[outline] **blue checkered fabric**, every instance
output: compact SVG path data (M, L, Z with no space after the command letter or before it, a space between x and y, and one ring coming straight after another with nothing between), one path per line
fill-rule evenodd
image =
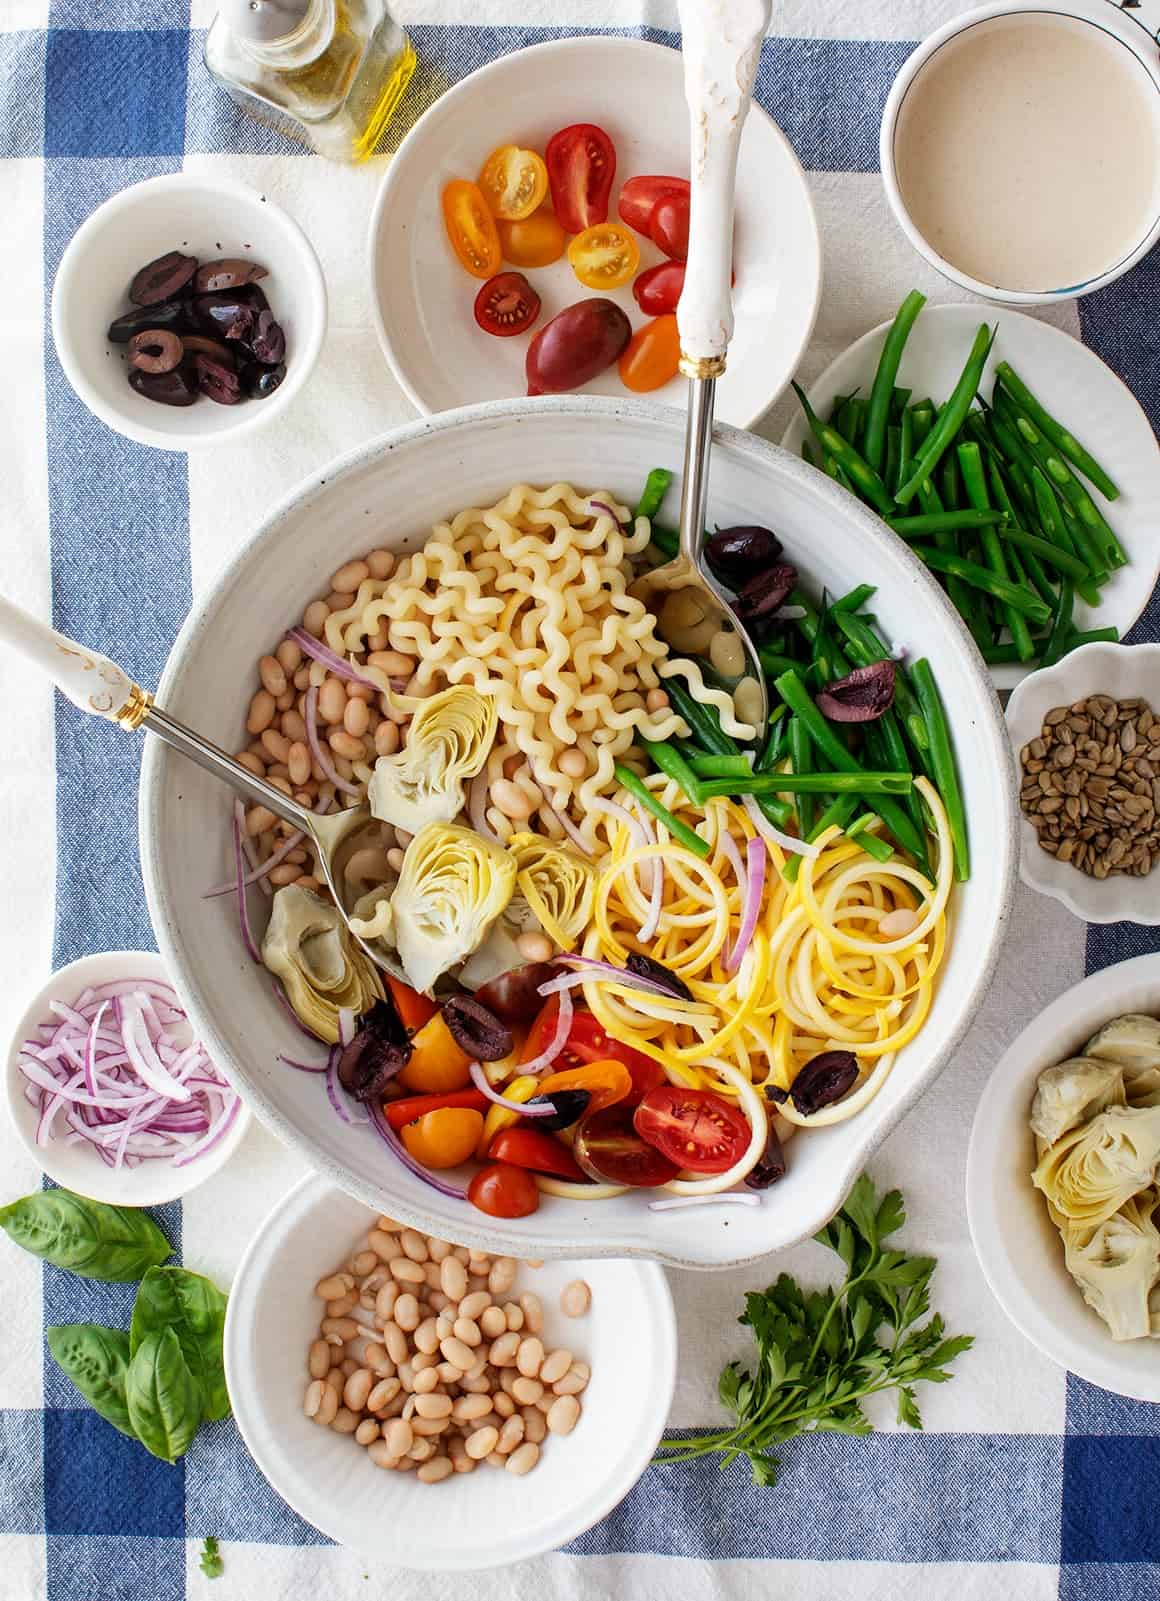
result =
M1156 1601L1160 1596L1160 1408L1125 1401L1071 1378L1049 1428L972 1433L970 1394L959 1393L955 1426L926 1434L882 1433L864 1441L823 1435L788 1448L777 1492L754 1489L742 1464L648 1471L621 1505L563 1556L537 1568L536 1591L561 1598L587 1595L1056 1596L1068 1601ZM0 1407L0 1601L182 1601L187 1595L333 1597L382 1593L381 1575L346 1564L305 1524L266 1485L229 1420L202 1430L183 1463L162 1465L77 1403L76 1393L45 1354L42 1387ZM17 201L28 162L40 169L44 207L21 246L42 260L45 303L62 250L81 220L117 189L206 155L237 162L274 155L305 164L316 159L242 116L205 73L187 0L0 0L0 87L0 230L23 227ZM192 595L189 471L185 457L137 447L95 422L64 380L46 326L43 334L47 519L54 623L79 640L116 642L123 664L145 684L155 683ZM917 35L943 14L924 0L874 10L876 38L859 39L859 6L827 7L825 37L771 37L763 50L756 94L791 140L821 199L839 192L854 210L876 191L878 123L890 82ZM138 745L58 701L55 708L56 963L99 948L153 946L137 863L135 821ZM1160 256L1154 253L1125 279L1079 303L1077 331L1160 419ZM473 25L471 6L450 26L447 5L398 6L421 60L392 136L397 139L443 85L508 52L576 28ZM39 1322L126 1321L130 1291L43 1269ZM1087 970L1158 947L1157 932L1125 925L1088 930ZM196 1543L210 1533L224 1542L228 1574L210 1591L196 1569ZM674 45L674 33L625 23L627 6L609 1L607 18L624 32ZM175 1204L156 1215L180 1251L183 1208ZM490 1595L483 1582L438 1580L457 1595ZM1160 639L1156 599L1136 637ZM8 1311L0 1325L0 1366L7 1367ZM516 1576L495 1595L532 1593ZM913 13L910 39L899 37L898 16ZM834 36L834 16L847 18L849 37ZM896 272L889 304L908 286ZM0 547L0 581L14 578ZM392 1594L419 1595L394 1579Z

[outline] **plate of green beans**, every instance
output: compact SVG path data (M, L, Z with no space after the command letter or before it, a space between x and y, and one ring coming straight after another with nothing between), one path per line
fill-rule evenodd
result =
M979 305L926 306L924 296L912 290L892 320L870 331L837 358L806 394L795 384L800 409L781 442L846 488L887 522L945 589L1001 689L1084 644L1121 639L1144 610L1160 575L1160 451L1145 412L1116 375L1082 343L1045 322L1005 309L992 309L984 321Z

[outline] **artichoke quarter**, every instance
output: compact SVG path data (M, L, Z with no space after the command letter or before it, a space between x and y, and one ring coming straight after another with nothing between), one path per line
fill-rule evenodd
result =
M429 992L438 977L474 952L510 901L516 882L516 858L468 828L434 821L419 829L407 848L392 901L394 943L410 984L420 992Z
M321 1040L333 1045L339 1041L339 1010L348 1009L359 1017L384 995L376 967L353 941L337 906L296 885L281 887L274 896L270 920L261 944L263 964L281 981L291 1006L304 1025Z
M483 767L495 736L498 714L495 702L469 685L456 685L422 702L410 723L404 748L396 755L378 759L368 789L368 799L373 815L414 835L431 822L450 823L465 804L463 780L475 776Z

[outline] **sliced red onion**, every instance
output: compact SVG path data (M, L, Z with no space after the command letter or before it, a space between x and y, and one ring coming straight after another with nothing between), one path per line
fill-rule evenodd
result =
M366 676L354 665L322 643L303 628L297 627L288 631L287 637L295 641L305 654L323 665L336 676L348 681L358 683L377 691L379 687L375 681Z
M84 1055L84 1074L86 1086L91 1096L96 1096L95 1062L95 1052L101 1024L110 1003L103 1002L99 1006L95 1017L88 1031Z
M167 1071L155 1051L142 1026L142 1012L127 1005L124 1009L122 1028L126 1051L139 1077L159 1095L181 1102L190 1100L190 1091Z
M174 1167L182 1167L188 1165L216 1145L226 1134L236 1119L241 1104L240 1097L235 1095L232 1101L226 1106L217 1119L204 1136L188 1148L182 1155L175 1159Z
M490 842L503 848L503 842L491 827L486 817L486 810L489 784L485 767L472 778L468 790L468 815L474 830Z
M339 1044L344 1047L350 1044L354 1039L356 1030L356 1014L352 1008L340 1008L338 1012L338 1022Z
M574 1013L572 997L565 987L559 990L559 1008L554 1036L541 1054L521 1066L524 1074L533 1074L550 1065L563 1049L572 1025ZM545 995L557 981L550 981L549 985L540 985L540 993Z
M589 499L589 509L595 509L605 513L615 522L622 533L627 532L630 525L623 522L620 518L614 507L603 501L595 499Z
M249 836L244 827L244 807L241 811L242 827L242 849L246 864L252 874L257 874L261 866L255 842ZM264 896L271 899L273 895L273 888L266 877L255 879ZM236 802L235 809L239 807Z
M365 1112L356 1117L351 1116L344 1104L348 1099L338 1079L338 1066L342 1050L336 1046L331 1049L325 1071L325 1082L327 1095L333 1109L342 1121L348 1125L367 1122L368 1118Z
M661 1212L679 1210L691 1207L711 1205L724 1205L761 1206L761 1197L755 1193L724 1192L720 1193L676 1197L649 1202L649 1211Z
M326 778L335 788L357 799L361 798L359 790L340 777L330 757L321 744L317 728L318 686L311 686L306 693L304 707L304 718L308 745L313 758Z
M298 846L305 837L303 832L295 830L278 849L269 856L263 864L246 875L243 881L246 886L259 882L293 850ZM219 897L229 893L236 893L237 885L236 879L214 887L202 894L203 899Z
M582 970L555 978L540 986L540 994L547 995L562 992L599 977L669 1000L674 999L672 990L653 980L601 960L576 954L570 954L555 958L560 963L577 964Z
M764 893L768 852L765 842L759 835L747 840L746 855L746 887L741 924L735 945L725 960L726 970L733 971L739 966L752 941L756 927Z
M740 850L734 837L728 829L722 829L719 839L723 852L728 859L738 885L743 886L745 878L745 871L742 861Z
M326 1072L328 1066L327 1062L319 1063L308 1063L290 1057L280 1052L276 1057L277 1061L290 1068L305 1072L317 1074Z
M564 833L582 854L590 858L594 853L576 827L566 815L555 807L548 798L548 789L538 773L532 768L532 775L542 795L544 808L560 825Z
M533 1118L551 1116L556 1109L547 1101L539 1107L506 1098L492 1088L480 1064L472 1061L469 1068L471 1078L477 1089L492 1103L524 1117ZM528 1071L525 1067L520 1071Z
M820 852L819 846L783 832L770 823L762 812L752 796L745 796L744 801L745 808L757 831L766 842L778 845L784 852L800 855L809 859L816 859Z
M466 1200L466 1192L447 1183L436 1176L413 1158L391 1128L377 1100L367 1103L371 1125L402 1165L423 1182L443 1196L454 1199Z
M246 898L245 869L242 843L244 831L244 810L240 801L235 801L233 826L236 879L235 886L241 935L243 944L251 960L256 964L260 964L261 958L250 928Z

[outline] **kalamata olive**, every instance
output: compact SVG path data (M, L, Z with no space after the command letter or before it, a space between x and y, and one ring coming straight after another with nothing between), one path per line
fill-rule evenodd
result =
M264 365L273 366L281 362L285 353L286 344L284 332L269 309L263 309L258 314L256 330L250 338L250 347L256 359Z
M543 1008L545 1001L538 987L558 974L552 963L527 963L500 975L476 990L476 998L495 1015L507 1023L532 1021Z
M530 343L526 359L526 372L529 396L568 391L580 387L615 363L631 339L631 325L625 312L609 298L593 297L576 303L560 312L539 330Z
M825 686L816 696L817 706L828 720L841 723L869 722L881 717L893 704L896 679L896 663L889 658L855 669L848 675Z
M236 404L243 398L239 378L232 366L226 366L210 355L199 353L193 358L200 392L219 404L228 405Z
M584 1115L591 1099L590 1091L579 1089L554 1091L545 1096L533 1097L527 1104L529 1108L540 1107L549 1104L554 1109L550 1115L536 1117L533 1127L538 1131L547 1133L572 1126Z
M711 565L724 579L742 582L776 563L782 552L782 543L772 531L762 526L748 525L715 530L705 544L706 556Z
M237 291L225 291L217 293L197 295L192 302L193 315L197 323L206 333L221 338L247 340L256 325L258 313L250 302Z
M628 972L649 979L665 988L676 998L693 1001L694 997L685 982L662 964L644 954L633 952L628 955L625 965Z
M199 334L192 333L181 336L186 353L192 355L203 354L210 357L232 371L236 369L235 349L218 340Z
M476 998L468 995L454 995L443 1003L442 1014L443 1020L455 1041L468 1056L479 1062L497 1061L510 1054L513 1047L513 1039L510 1028Z
M858 1065L855 1055L851 1051L835 1050L822 1053L808 1061L798 1073L791 1087L790 1095L797 1110L803 1115L808 1116L841 1099L858 1078Z
M128 353L131 366L144 372L156 374L172 371L182 359L184 351L183 340L175 333L164 329L154 328L135 333L129 342Z
M198 292L212 292L236 289L244 285L268 276L268 269L258 263L238 258L226 258L202 264L195 273L194 286Z
M352 1041L341 1050L337 1070L340 1083L358 1100L366 1101L380 1095L390 1081L407 1065L412 1053L411 1042L392 1000L377 1001L359 1021L358 1029Z
M135 334L148 329L168 329L180 331L183 313L183 303L178 301L167 301L149 306L137 307L116 318L108 327L107 337L112 343L126 344Z
M272 367L264 366L257 362L248 362L243 365L240 371L241 384L245 393L252 398L266 398L279 388L286 375L286 363L282 362Z
M146 306L173 299L195 274L198 266L197 259L177 251L171 251L142 267L134 277L128 291L128 298L136 305Z
M783 1178L787 1170L787 1166L783 1148L773 1120L769 1119L766 1145L757 1162L746 1176L744 1182L748 1188L761 1189L768 1188Z
M797 582L797 571L792 565L779 563L749 579L737 592L733 607L741 621L750 622L769 617L782 606Z
M191 363L182 363L171 371L162 373L150 373L132 367L128 374L129 386L148 400L171 406L182 407L192 405L197 399L198 391L195 372Z

